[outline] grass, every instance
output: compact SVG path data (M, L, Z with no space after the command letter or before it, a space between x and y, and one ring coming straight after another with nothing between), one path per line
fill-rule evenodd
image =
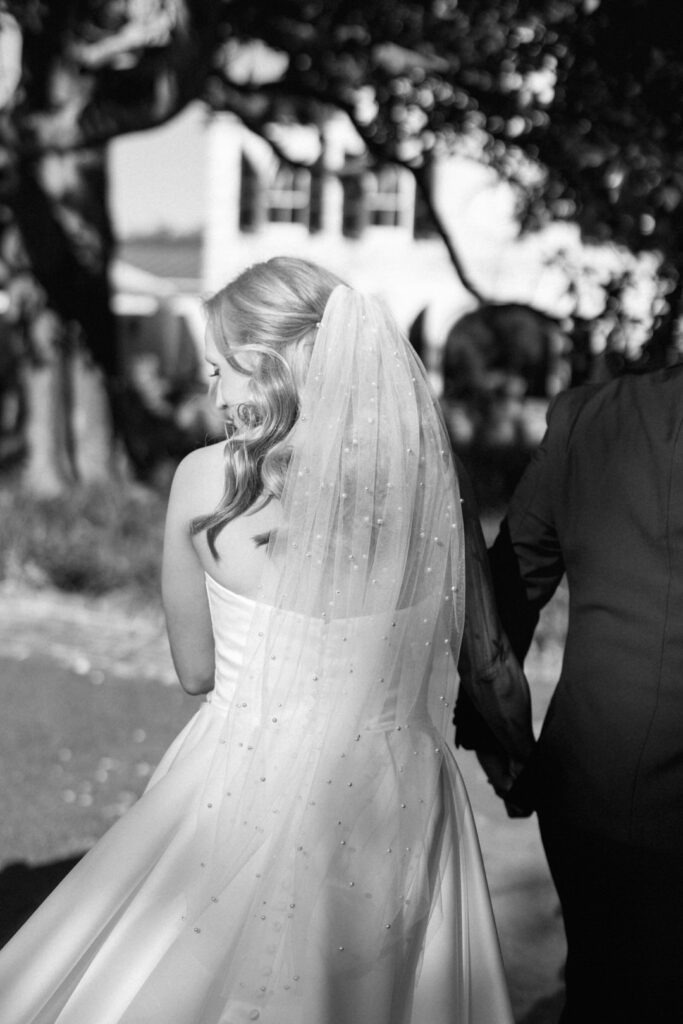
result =
M5 712L0 723L0 768L11 783L0 793L0 834L5 858L41 861L83 851L128 807L144 788L150 769L197 704L176 686L167 686L170 660L161 611L159 580L166 506L165 494L135 486L109 483L76 488L59 498L39 499L23 490L16 479L5 475L0 492L0 604L5 616L0 628L0 696ZM21 602L33 611L22 619Z

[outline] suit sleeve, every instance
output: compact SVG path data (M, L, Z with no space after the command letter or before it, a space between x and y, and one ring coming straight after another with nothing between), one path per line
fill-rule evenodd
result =
M534 744L529 687L520 665L511 648L498 617L491 580L487 552L473 490L463 466L458 462L466 551L466 613L458 666L460 686L455 715L457 744L468 749L497 754L520 766L528 759Z
M549 409L546 433L513 494L508 511L489 554L495 597L502 623L517 657L522 663L528 652L541 609L550 600L564 574L565 566L558 535L555 511L557 487L566 458L567 445L575 400L569 391L558 396Z

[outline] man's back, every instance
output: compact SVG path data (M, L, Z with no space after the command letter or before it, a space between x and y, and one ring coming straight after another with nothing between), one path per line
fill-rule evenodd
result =
M683 436L683 366L643 376L627 376L606 385L574 389L561 395L552 408L546 438L514 496L504 530L491 551L504 624L512 637L516 626L506 621L506 588L514 587L508 570L511 560L504 547L511 541L522 580L525 605L513 614L528 618L525 643L529 641L538 610L548 600L566 569L570 599L568 633L561 677L546 718L536 756L538 800L575 826L623 841L658 848L683 847Z

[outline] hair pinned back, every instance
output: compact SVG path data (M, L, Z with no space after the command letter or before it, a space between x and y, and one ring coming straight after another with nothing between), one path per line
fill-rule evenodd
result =
M250 384L253 400L238 408L239 424L228 437L225 448L225 491L216 511L192 520L191 529L193 534L206 530L210 551L217 558L216 539L222 528L239 515L259 510L272 498L280 498L291 451L289 436L299 416L299 396L307 375L316 334L330 294L341 280L321 267L297 258L277 257L250 267L208 300L205 307L216 345L234 369L247 373L239 355L249 354L253 357ZM234 347L227 345L227 337L238 339ZM268 536L258 536L257 543L267 543Z

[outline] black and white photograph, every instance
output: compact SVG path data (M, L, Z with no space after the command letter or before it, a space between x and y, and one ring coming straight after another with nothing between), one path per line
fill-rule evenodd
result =
M635 0L0 0L0 1024L677 1024L683 1014L683 35L668 5Z

